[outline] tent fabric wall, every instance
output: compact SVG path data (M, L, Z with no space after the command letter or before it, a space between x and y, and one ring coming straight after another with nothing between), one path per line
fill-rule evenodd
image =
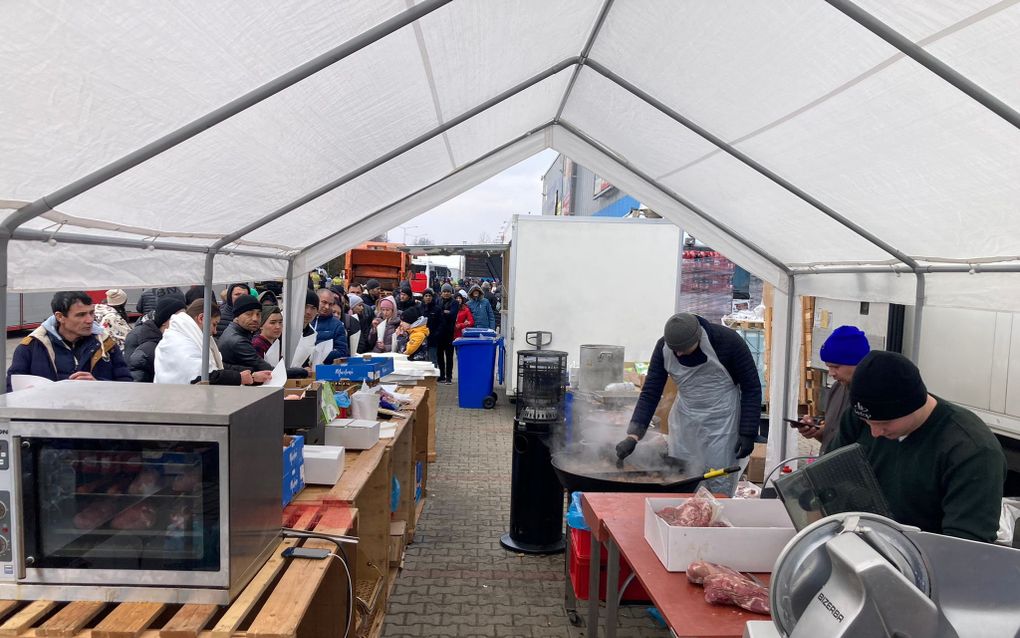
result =
M266 99L57 206L58 210L24 226L56 235L57 247L14 238L9 251L10 290L52 288L38 264L61 268L63 286L157 284L199 279L201 254L156 252L158 267L144 266L135 249L100 250L59 241L62 232L151 240L172 237L203 248L345 174L357 176L230 244L266 257L215 257L216 279L280 277L290 259L301 270L466 188L515 152L463 171L529 131L547 145L604 173L630 193L783 290L791 269L898 264L900 260L866 232L922 267L947 263L1020 264L1020 129L841 12L843 0L746 3L693 0L679 9L654 0L564 1L437 2L413 21ZM14 3L4 7L0 56L8 100L0 111L0 214L4 216L347 41L426 4L400 1L186 2L167 5L112 3L102 11L72 3ZM1017 3L977 0L949 3L860 1L862 7L1013 109L1020 106ZM926 303L1020 310L1011 274L933 274L929 276ZM914 277L879 272L797 273L801 291L833 287L841 297L913 301ZM577 62L378 165L386 154L576 56Z

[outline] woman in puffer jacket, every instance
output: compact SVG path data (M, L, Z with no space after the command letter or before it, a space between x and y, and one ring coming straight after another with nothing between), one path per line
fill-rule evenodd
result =
M478 285L473 285L468 292L469 298L467 305L471 312L474 320L474 327L481 328L495 329L496 325L494 313L491 305L484 295L481 289Z
M372 328L369 335L369 341L372 351L377 353L390 352L394 350L393 335L400 323L400 319L396 312L396 303L393 297L389 296L380 300L377 306L379 314L372 322Z
M459 294L463 302L460 306L456 320L454 335L455 340L460 338L463 334L464 329L469 328L474 326L474 320L471 312L467 305L468 298L466 292L460 289Z

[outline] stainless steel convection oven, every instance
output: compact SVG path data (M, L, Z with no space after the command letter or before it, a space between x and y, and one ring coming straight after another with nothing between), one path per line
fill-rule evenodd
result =
M65 381L0 396L0 598L29 599L228 603L251 579L278 545L281 522L281 447L283 402L279 389L77 381Z

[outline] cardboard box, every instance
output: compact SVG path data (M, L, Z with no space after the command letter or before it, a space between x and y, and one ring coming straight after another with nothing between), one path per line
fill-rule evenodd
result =
M304 487L304 439L300 436L285 436L282 451L283 468L282 483L282 502L284 506L290 503L293 499Z
M666 507L678 507L689 499L683 498L648 498L646 502L644 527L646 540L667 570L673 572L685 572L691 561L702 560L719 563L740 571L759 572L771 572L780 553L797 532L782 502L776 499L720 499L723 509L723 514L734 527L685 527L671 526L655 513Z
M345 450L341 446L307 445L304 448L304 479L307 484L332 485L336 484L343 474Z
M371 449L380 439L380 423L375 421L348 419L338 419L325 426L325 439L326 445L343 447L352 450L360 450Z
M756 443L753 451L749 458L746 473L751 482L761 484L764 479L764 475L766 458L767 444L763 443Z
M300 433L306 435L309 443L321 443L322 433L321 427L326 423L321 407L322 393L320 392L321 384L316 381L302 380L289 380L284 387L284 431ZM298 399L288 399L287 396L298 396Z
M319 365L315 367L315 377L321 381L376 381L394 372L394 361L392 357L354 357L335 365Z

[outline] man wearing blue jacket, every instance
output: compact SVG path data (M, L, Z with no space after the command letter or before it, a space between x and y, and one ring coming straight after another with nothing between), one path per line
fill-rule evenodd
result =
M316 344L329 340L333 342L333 347L323 362L328 364L339 358L346 358L350 356L349 344L346 327L343 321L334 317L333 308L335 301L334 293L327 289L321 289L317 292L319 301L318 314L315 319L311 322L310 327L316 331Z
M677 313L666 322L663 337L655 344L644 385L628 429L628 436L615 447L621 461L634 451L637 443L644 435L661 398L668 374L677 386L677 396L669 416L669 455L685 462L689 475L732 465L752 452L759 425L761 401L761 387L756 366L747 344L735 331L689 313ZM732 496L738 476L733 474L704 482L705 487L713 492Z
M51 301L52 316L21 341L14 352L6 383L7 391L12 391L11 375L18 374L34 375L55 381L72 380L132 381L131 373L120 349L113 338L105 335L100 325L95 322L93 301L86 293L79 291L62 291L55 294Z
M473 285L468 292L469 298L467 305L471 312L474 322L474 327L479 328L496 329L496 324L495 315L491 304L484 296L481 288L477 285Z

